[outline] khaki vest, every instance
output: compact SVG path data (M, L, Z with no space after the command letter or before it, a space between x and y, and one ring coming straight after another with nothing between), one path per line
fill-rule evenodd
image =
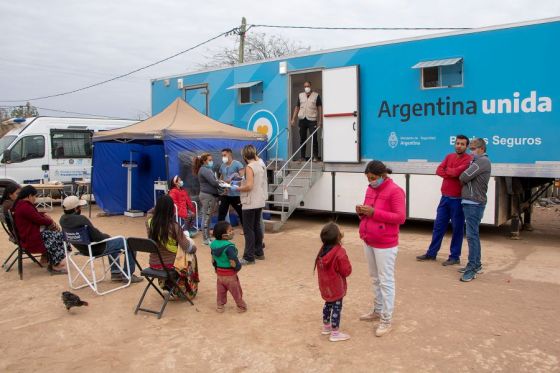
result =
M309 98L305 92L299 93L299 102L300 108L298 114L298 118L302 119L306 118L311 121L316 121L318 112L317 106L316 104L318 96L318 93L314 92L310 92Z
M268 196L267 195L268 191L266 170L264 165L260 162L250 162L248 165L253 171L254 177L252 190L248 192L241 192L240 197L242 205L242 209L244 210L262 208L265 206L265 202Z

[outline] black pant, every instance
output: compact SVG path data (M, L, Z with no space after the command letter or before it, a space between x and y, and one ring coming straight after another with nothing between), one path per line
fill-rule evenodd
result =
M332 328L336 330L339 328L341 316L342 304L342 298L338 300L333 302L325 302L323 310L323 324L331 324Z
M244 259L251 262L255 260L255 256L264 256L263 247L263 234L260 222L262 211L262 207L257 209L246 209L242 210L243 220L244 221L243 228L245 239L245 248L243 256Z
M230 204L234 208L240 220L240 224L243 225L242 210L241 202L239 196L231 196L223 195L225 196L220 196L219 201L218 217L218 221L224 221L227 214L229 210Z
M306 118L299 120L299 124L300 144L301 146L307 139L307 134L309 129L309 134L313 133L317 127L317 121L311 121ZM316 133L313 139L313 156L318 159L318 153L319 149L318 144L318 134ZM301 158L306 158L306 146L301 148Z

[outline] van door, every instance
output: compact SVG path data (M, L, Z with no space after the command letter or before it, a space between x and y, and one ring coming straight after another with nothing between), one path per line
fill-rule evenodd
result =
M359 105L359 71L358 66L341 67L323 70L323 158L323 162L337 162L356 163L360 162Z
M21 138L10 148L10 154L9 161L6 162L6 178L11 179L19 183L25 184L37 182L44 178L43 165L48 164L48 158L46 153L45 138L43 135L29 135Z
M65 182L71 182L76 179L89 178L91 165L92 147L92 131L81 129L50 129L51 152L50 179Z

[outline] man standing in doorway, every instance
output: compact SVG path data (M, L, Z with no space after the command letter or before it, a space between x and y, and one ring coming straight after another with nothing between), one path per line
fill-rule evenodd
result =
M310 135L315 131L317 127L321 127L322 123L322 103L320 95L316 92L312 90L310 81L306 81L304 84L304 91L299 94L297 106L295 106L290 125L295 126L296 116L299 120L300 144L301 145L307 140L308 130ZM318 137L316 132L313 139L313 160L319 160ZM306 156L306 147L302 147L301 152L301 159L309 160Z
M463 273L460 280L464 282L468 282L476 278L478 274L482 273L481 254L481 247L479 233L479 228L483 215L487 199L487 193L489 181L491 173L491 163L486 153L486 143L484 139L478 138L471 141L469 148L474 156L470 166L460 175L459 179L463 183L462 190L462 201L463 209L466 221L466 232L469 251L467 266L458 271Z
M221 151L222 155L222 163L219 170L220 179L230 184L234 181L240 181L244 169L244 165L240 162L233 159L232 149L226 148ZM242 224L242 209L239 192L227 188L225 195L221 195L219 199L218 221L224 221L231 204L237 213L239 220L241 226Z
M461 252L464 230L464 222L465 220L461 203L461 183L458 177L469 167L472 157L466 151L469 144L469 139L463 135L457 135L455 142L455 152L448 154L438 167L436 171L437 175L443 178L441 189L442 195L437 209L436 218L434 222L432 240L426 253L415 258L419 261L428 261L435 260L438 252L439 251L450 221L452 226L453 233L450 246L450 254L447 260L441 264L445 266L459 264Z

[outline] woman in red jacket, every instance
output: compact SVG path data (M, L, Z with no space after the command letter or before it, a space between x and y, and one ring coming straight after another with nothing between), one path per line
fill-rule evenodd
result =
M347 287L346 278L352 273L352 268L345 250L342 246L341 242L343 235L338 226L334 223L329 223L322 228L320 236L323 244L315 260L315 267L318 273L318 279L321 295L325 302L323 310L323 324L322 335L330 335L329 340L333 342L348 340L350 336L339 331L339 327L341 315L343 298L346 294Z
M368 163L365 170L369 184L367 188L364 203L356 206L356 211L361 220L359 229L361 238L365 244L365 253L375 294L373 309L359 318L360 320L367 321L381 320L376 330L376 336L380 337L387 333L391 330L391 324L395 295L395 282L394 275L396 258L398 250L399 226L406 221L406 211L405 192L387 176L393 172L381 162L375 160Z
M176 174L169 182L169 195L173 200L174 203L177 208L177 213L180 220L180 224L183 229L189 231L190 237L194 237L197 232L194 223L196 212L194 205L187 192L183 187L184 184L181 178Z
M49 217L45 214L39 212L35 206L37 191L33 186L28 185L22 188L12 208L14 216L14 221L18 234L21 246L32 253L43 254L41 259L44 263L48 257L48 271L54 274L66 274L65 263L64 238L59 226Z

